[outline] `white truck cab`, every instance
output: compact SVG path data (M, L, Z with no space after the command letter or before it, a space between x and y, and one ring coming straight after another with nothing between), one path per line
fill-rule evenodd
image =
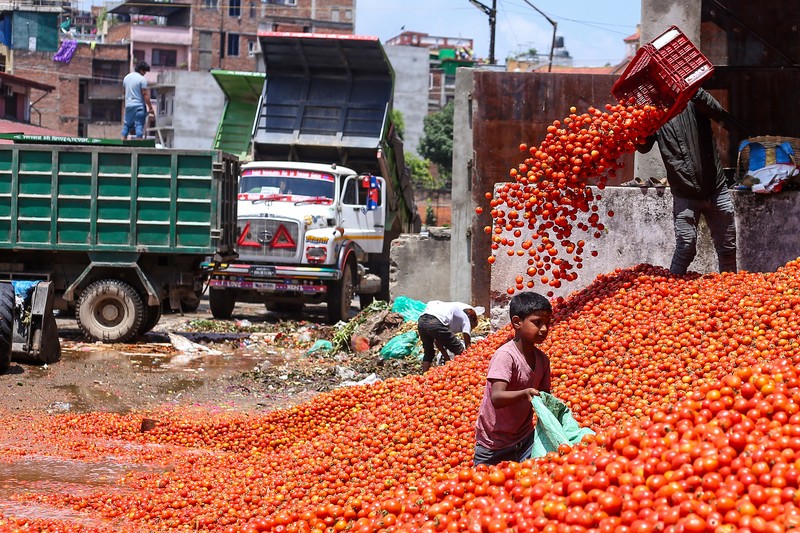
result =
M334 321L346 319L355 294L359 295L363 303L372 301L381 288L381 280L364 267L370 254L381 254L384 249L386 210L386 182L381 176L360 175L347 167L309 163L273 162L253 162L243 165L239 183L237 261L217 267L209 280L211 307L215 317L230 316L236 301L261 301L297 311L303 304L327 302L329 318Z

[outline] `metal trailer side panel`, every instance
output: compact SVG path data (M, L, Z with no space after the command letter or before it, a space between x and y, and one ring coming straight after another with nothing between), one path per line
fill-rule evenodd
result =
M190 253L212 255L220 251L231 253L235 240L235 190L239 162L223 152L124 148L101 146L32 145L2 145L0 149L0 249L53 251Z

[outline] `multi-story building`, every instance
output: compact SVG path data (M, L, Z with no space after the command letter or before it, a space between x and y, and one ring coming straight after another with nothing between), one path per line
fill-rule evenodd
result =
M405 31L400 34L386 41L386 46L398 46L422 48L428 50L429 55L428 72L428 112L438 111L454 98L455 92L455 74L458 67L469 67L475 65L476 61L473 54L473 39L457 37L434 36L424 33L409 31Z
M109 9L94 7L90 13L71 10L68 2L49 3L38 0L16 0L13 4L0 3L0 71L55 87L55 91L47 92L32 88L31 102L42 118L42 125L74 135L116 138L119 134L124 103L121 81L137 61L144 60L152 66L147 81L156 88L159 73L178 70L207 72L212 69L255 71L264 69L259 66L257 32L262 31L286 31L340 33L353 34L355 21L354 0L180 0L165 2L150 0L128 0ZM54 62L54 55L65 40L76 41L77 46L67 62ZM188 99L202 94L210 85L202 84L177 91ZM180 131L180 115L166 120ZM161 105L159 109L166 114L167 106ZM206 82L213 84L209 75ZM209 110L219 115L220 110Z
M275 31L353 34L354 29L355 0L230 0L223 2L216 0L183 0L167 3L150 0L127 0L108 11L112 22L106 38L107 42L125 42L130 44L132 59L148 61L152 68L150 75L154 81L160 71L175 69L194 71L207 71L213 69L252 71L258 70L258 31Z

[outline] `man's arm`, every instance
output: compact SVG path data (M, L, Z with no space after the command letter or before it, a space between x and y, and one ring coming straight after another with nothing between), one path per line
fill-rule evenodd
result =
M471 344L471 337L469 333L463 332L462 331L462 336L465 348L465 349L469 349L469 348Z
M154 111L150 96L150 92L147 88L146 84L143 84L142 89L141 87L142 96L149 113L154 115Z

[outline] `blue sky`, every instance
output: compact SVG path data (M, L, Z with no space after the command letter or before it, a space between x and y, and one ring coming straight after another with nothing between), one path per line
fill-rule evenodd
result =
M529 0L532 4L557 24L557 35L564 37L564 45L572 57L574 66L599 66L618 63L626 56L623 38L634 33L640 20L641 0ZM490 35L488 15L467 0L356 0L356 34L374 35L385 41L405 30L422 32L438 36L473 38L475 45L475 52L479 57L488 58ZM535 48L542 54L549 53L553 27L548 20L523 0L497 0L497 11L495 57L500 65L509 54ZM481 0L482 4L491 7L492 0Z

